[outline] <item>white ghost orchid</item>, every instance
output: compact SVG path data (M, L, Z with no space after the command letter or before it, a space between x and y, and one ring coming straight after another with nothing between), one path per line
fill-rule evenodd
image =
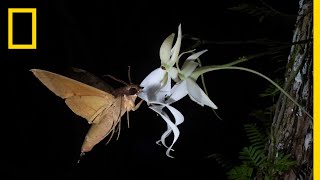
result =
M146 101L150 108L161 116L167 124L167 129L163 134L158 142L156 143L161 144L167 148L166 154L168 157L172 157L170 154L173 146L177 140L180 134L179 129L176 127L184 121L184 117L178 110L171 106L171 104L179 100L188 94L192 100L203 106L206 105L216 109L216 106L208 97L190 76L199 64L193 60L195 60L207 50L205 50L194 54L188 57L180 70L178 66L179 58L183 55L194 51L194 50L182 53L179 56L182 38L181 25L178 26L178 35L175 43L173 47L172 46L175 35L174 33L167 37L161 45L159 54L161 62L161 66L153 71L142 81L140 85L144 89L137 95L142 99ZM165 139L173 132L174 137L170 146L166 145ZM164 110L166 107L172 114L175 120L173 123L168 115ZM171 80L177 82L171 90ZM173 66L177 63L177 67Z
M179 129L176 127L183 122L184 118L182 114L177 110L171 106L165 103L165 99L170 95L171 91L171 79L177 79L177 70L174 66L177 61L179 57L179 53L181 44L181 25L179 25L178 30L178 34L177 39L174 46L172 47L173 42L175 34L174 33L167 37L161 45L159 54L161 62L161 66L153 71L142 81L140 85L143 89L141 93L139 93L139 97L147 102L150 108L156 112L164 119L167 124L167 130L163 134L160 140L156 142L163 144L167 149L166 153L168 157L173 157L169 154L172 149L172 147L177 140L180 134ZM173 131L174 139L170 146L166 146L165 140ZM165 107L171 112L175 119L174 124L166 113L163 110Z

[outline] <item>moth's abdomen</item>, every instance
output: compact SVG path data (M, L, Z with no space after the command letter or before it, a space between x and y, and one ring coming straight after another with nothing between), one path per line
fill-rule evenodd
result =
M81 150L81 152L87 152L91 151L94 146L100 142L113 131L115 131L117 127L117 125L120 121L121 118L126 111L122 104L121 99L123 98L119 97L118 97L111 106L103 111L99 123L93 123L90 128L84 140ZM121 113L120 111L121 108Z

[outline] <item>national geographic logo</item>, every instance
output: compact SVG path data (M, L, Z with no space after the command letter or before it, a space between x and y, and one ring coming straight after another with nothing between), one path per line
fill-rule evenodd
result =
M36 8L8 8L8 49L37 49L37 13ZM16 24L15 19L19 17L20 19L24 19L28 18L26 22L29 22L31 18L31 27L32 28L29 28L30 24L24 25L21 27L22 20L20 20ZM28 39L29 37L30 41L27 42L29 43L16 43L14 39L20 39L24 39L24 37L21 37L21 34L27 38ZM19 34L19 36L19 38L15 38L15 36L18 36L17 34ZM31 33L26 34L26 32L29 32ZM23 33L16 33L18 32L23 32Z

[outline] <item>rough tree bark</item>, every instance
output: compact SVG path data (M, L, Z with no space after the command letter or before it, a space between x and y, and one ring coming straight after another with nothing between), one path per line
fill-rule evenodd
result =
M288 171L280 175L276 175L275 179L312 179L313 159L313 148L312 144L313 140L313 130L312 119L307 116L304 112L291 101L283 95L280 95L278 100L271 130L271 136L268 146L269 150L268 159L274 159L279 152L291 153L291 158L297 162L297 165ZM286 68L285 81L284 87L287 92L312 115L313 111L313 45L312 41L313 33L313 1L309 0L300 0L299 17L298 15L294 30L293 43Z

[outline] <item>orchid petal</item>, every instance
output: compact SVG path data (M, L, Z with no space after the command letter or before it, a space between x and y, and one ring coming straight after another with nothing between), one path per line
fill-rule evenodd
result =
M143 91L143 89L138 95L138 97L146 101L149 106L149 100L147 91Z
M165 97L170 95L171 83L169 76L168 78L166 71L160 68L157 68L157 69L153 71L144 79L140 85L144 89L138 95L141 99L145 100L149 105L150 102L148 101L159 101L163 102L165 98ZM162 82L167 75L167 80L168 79L169 79L166 84L163 85Z
M170 147L166 145L165 139L171 134L172 130L170 126L168 125L167 124L167 129L162 135L160 139L160 141L159 139L156 143L159 145L163 144L162 145L167 148L168 148ZM162 113L165 113L166 117L169 118L167 114L164 112ZM174 151L174 149L170 149L173 151Z
M156 95L156 102L162 102L160 103L164 102L166 97L170 96L171 92L171 79L168 75L169 74L165 74L168 76L164 77L166 78L166 82L165 84L161 84L161 86L158 91Z
M156 69L149 74L140 84L140 86L146 88L154 86L160 86L161 82L165 76L166 72L166 71L161 68L158 68Z
M175 125L179 125L184 122L184 117L180 111L179 111L175 108L169 105L166 105L166 106L170 111L173 115L175 119Z
M168 99L166 103L171 104L177 101L178 101L187 95L188 93L186 81L180 81L180 82L173 86L172 90L171 91L171 95L169 99Z
M167 148L168 148L168 147L165 142L165 139L170 135L172 131L171 127L167 124L167 129L162 135L160 139L156 142L158 145L162 145L161 144ZM151 102L152 106L148 107L151 109L157 112L163 112L163 114L166 118L170 119L168 115L167 115L162 109L166 106L161 103L157 102Z
M176 82L180 81L179 80L178 75L178 69L174 67L171 67L168 73L169 73L170 77Z
M174 46L171 51L172 51L172 53L171 58L169 64L168 62L169 67L172 67L176 62L177 61L180 50L182 37L181 27L181 23L178 28L178 34L176 42Z
M161 91L163 91L170 92L171 90L171 79L169 75L168 76L168 72L165 77L166 79L166 83L165 84L161 84Z
M175 123L174 123L176 126L182 124L184 120L184 117L181 112L176 109L173 107L169 105L162 103L157 102L153 102L152 109L159 112L163 112L163 115L170 119L166 113L161 110L165 107L167 107L170 112L171 112L175 119ZM160 145L160 141L167 149L168 147L165 142L165 139L170 135L172 131L171 127L167 124L167 130L165 131L161 137L162 138L158 141L156 143Z
M161 86L156 87L158 86L153 86L151 87L150 87L146 90L143 89L138 95L138 97L139 97L147 102L148 104L149 105L151 101L156 101L160 98L158 92L159 94L159 87Z
M172 114L173 115L175 119L175 123L173 123L177 126L184 122L184 117L181 113L181 112L174 108L174 107L167 105L166 106ZM173 130L172 129L169 125L167 125L167 129L163 134L161 137L162 138L157 142L159 145L159 141L167 148L169 147L165 144L165 139L170 135Z
M179 54L178 59L179 59L184 55L188 53L191 53L195 51L197 49L193 49L188 51L182 52L183 53Z
M191 60L195 60L204 53L208 51L209 50L205 50L198 52L191 55L186 59L186 62Z
M174 136L174 138L171 145L168 148L166 152L166 155L171 158L172 158L174 157L170 155L170 151L171 151L173 146L177 140L180 134L180 131L179 130L174 123L173 123L165 112L161 110L160 112L159 109L155 108L152 106L148 107L153 110L157 113L164 119L168 126L172 129ZM161 139L162 142L164 142L164 139ZM163 135L162 138L164 137Z
M217 107L204 92L192 79L188 78L187 80L186 78L186 84L189 94L192 98L191 99L201 105L206 105L214 109L217 109Z
M199 63L192 61L185 61L185 62L182 67L181 70L181 74L185 77L187 77L191 75L191 74L196 68L199 64Z
M159 53L161 61L161 64L167 64L169 62L171 54L171 50L175 34L173 33L167 37L163 42L160 48L160 52Z
M189 98L193 101L198 103L199 105L204 106L204 104L200 102L199 102L189 94Z

